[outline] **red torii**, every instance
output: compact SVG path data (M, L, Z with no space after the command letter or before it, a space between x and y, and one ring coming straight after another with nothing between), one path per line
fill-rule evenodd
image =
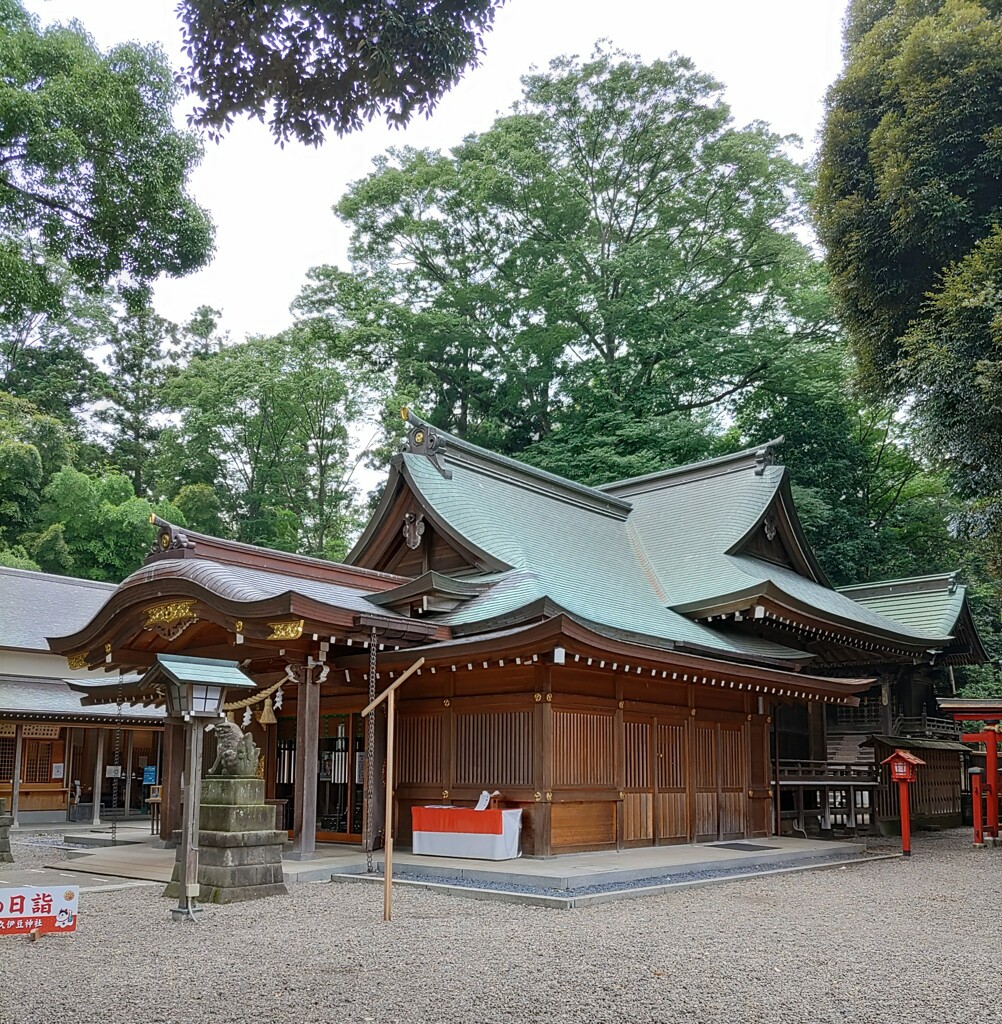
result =
M997 844L999 836L999 773L998 744L1002 714L1002 699L940 698L939 703L940 709L951 715L954 721L985 721L985 727L981 732L962 734L961 741L968 743L984 743L986 752L985 786L987 810L985 830Z

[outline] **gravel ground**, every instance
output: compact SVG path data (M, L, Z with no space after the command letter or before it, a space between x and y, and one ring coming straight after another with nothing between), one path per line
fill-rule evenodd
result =
M56 848L64 844L62 834L50 831L37 833L19 831L10 835L11 848L15 859L14 864L0 865L0 877L4 868L11 870L39 869L46 865L66 859L67 851Z
M738 882L572 911L525 908L401 889L394 897L394 922L382 924L379 887L314 883L295 887L290 898L206 909L199 925L171 922L166 901L151 888L83 895L79 931L75 936L1 939L0 1022L198 1023L203 1022L617 1022L839 1024L1002 1022L999 952L1002 947L1002 919L996 910L1002 875L1002 851L971 851L969 830L918 836L911 858Z

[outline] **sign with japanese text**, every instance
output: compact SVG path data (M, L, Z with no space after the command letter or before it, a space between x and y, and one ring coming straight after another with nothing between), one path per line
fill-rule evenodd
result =
M75 887L63 885L35 886L11 888L0 888L0 935L25 934L33 932L65 934L76 931L78 911L78 891Z
M157 767L154 765L146 765L143 769L143 785L157 785Z

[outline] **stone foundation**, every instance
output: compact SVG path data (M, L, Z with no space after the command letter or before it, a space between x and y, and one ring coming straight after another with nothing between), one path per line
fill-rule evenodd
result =
M198 863L199 901L211 903L230 903L287 893L283 878L281 855L288 834L275 828L275 808L264 803L264 780L248 778L208 777L202 781ZM179 894L180 863L182 854L180 832L174 832L177 854L173 877L164 894L176 898Z
M9 832L11 826L13 822L13 817L6 813L6 799L0 799L0 863L13 863L13 856L10 849Z

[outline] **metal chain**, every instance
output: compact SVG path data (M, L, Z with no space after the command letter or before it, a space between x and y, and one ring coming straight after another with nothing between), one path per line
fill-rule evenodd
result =
M113 778L112 795L112 813L111 831L112 845L117 845L118 806L121 766L121 739L123 708L124 703L122 678L119 674L117 694L117 711L115 737L114 764L117 770Z
M367 873L374 872L373 853L375 841L375 833L373 821L373 794L375 782L375 713L371 711L367 718L366 745L366 854ZM376 660L377 656L376 641L377 635L375 627L370 630L369 651L368 696L369 704L376 698Z

